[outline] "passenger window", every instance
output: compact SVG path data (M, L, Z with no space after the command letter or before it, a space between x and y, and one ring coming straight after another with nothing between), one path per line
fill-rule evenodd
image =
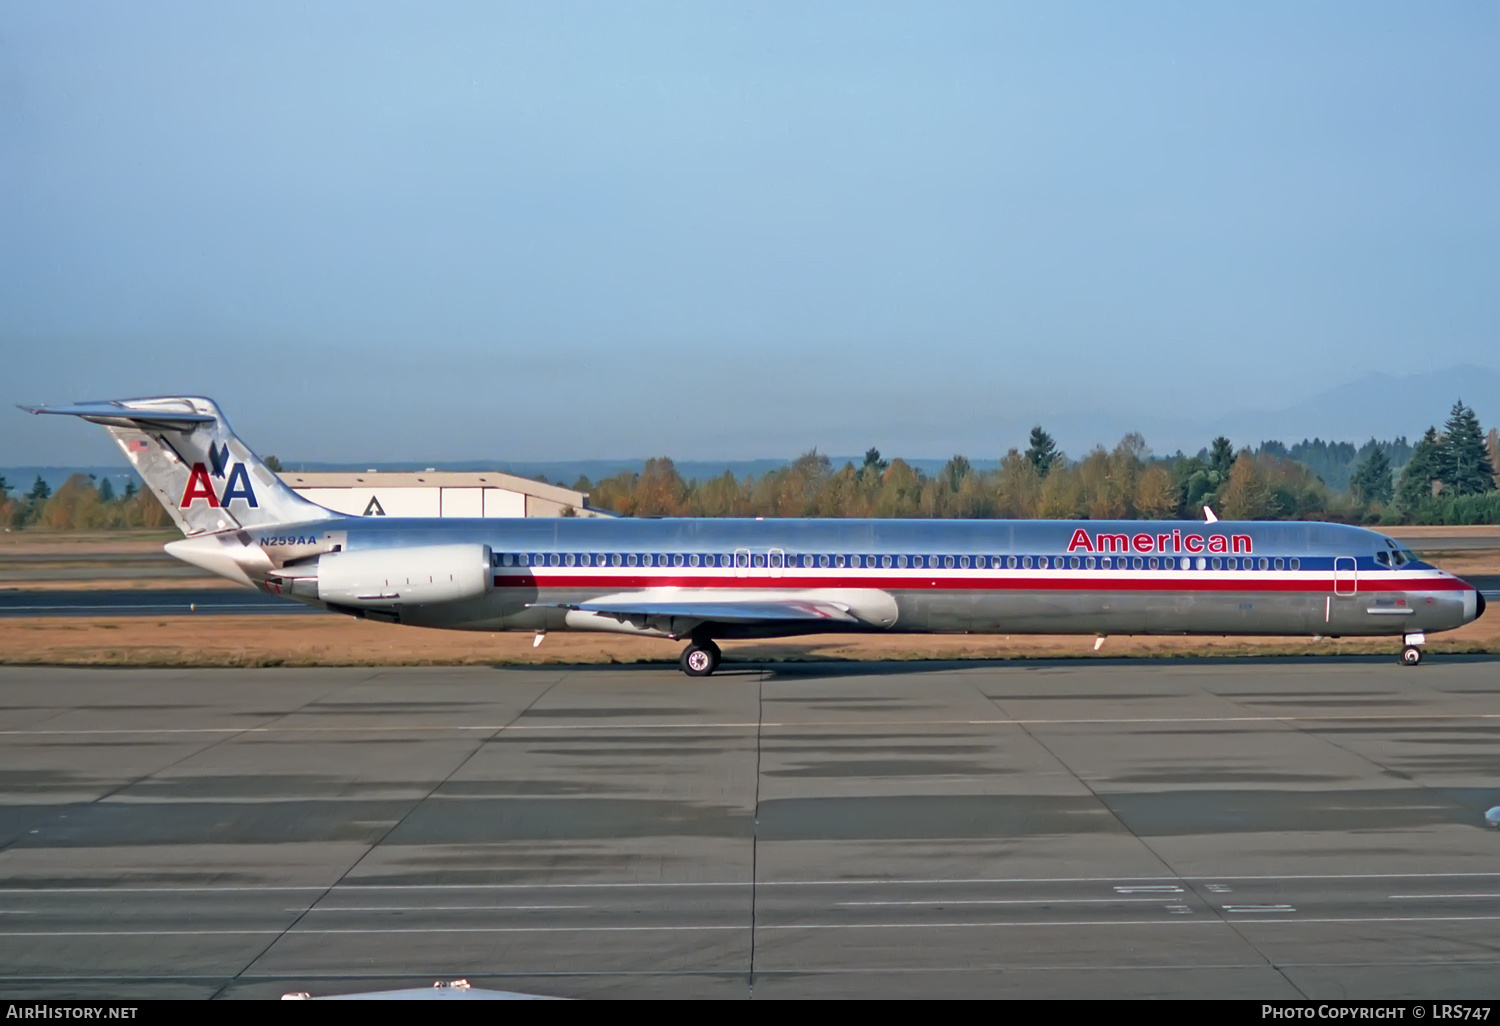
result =
M761 568L766 566L766 556L763 554L756 554L754 557L754 567Z
M852 555L850 558L850 566L857 568L862 566L861 556L857 555Z
M959 559L959 567L966 569L970 566L970 560L968 556L961 556Z
M1144 559L1138 556L1133 558L1133 568L1138 570L1144 568ZM1154 566L1154 559L1153 564Z
M1094 569L1096 564L1095 557L1085 557L1084 566L1088 569Z
M638 556L634 553L626 554L626 564L631 567L637 566L638 562Z
M818 563L819 567L825 568L829 566L829 557L826 555L820 555L818 558Z
M502 554L500 558L501 565L506 566L512 565L513 557L511 554Z
M1207 565L1207 560L1203 557L1198 557L1195 562L1196 569L1201 570L1205 569Z
M885 568L890 568L892 565L892 557L888 555L881 557L881 565Z
M1264 570L1269 569L1269 560L1265 557L1261 557L1259 560L1259 569Z
M688 565L691 567L698 567L700 560L699 554L694 554L690 554L688 558Z
M1159 563L1157 557L1149 557L1149 569L1155 570L1159 568Z
M907 565L907 558L905 555L901 555L896 558L896 564L898 568L905 568Z
M1009 556L1006 561L1008 569L1016 569L1018 564L1017 556Z
M1290 569L1295 571L1300 569L1300 559L1296 557L1292 557L1289 562Z
M1032 557L1028 556L1021 557L1022 568L1029 569L1032 567Z
M579 555L579 560L580 564L586 566L591 565L591 555L587 553Z
M1276 557L1274 560L1274 569L1279 570L1284 569L1284 560L1280 557Z
M955 563L954 558L952 555L944 557L943 563L945 567L950 569L954 567Z
M834 566L837 568L843 568L845 564L845 558L842 554L834 556Z
M1081 564L1079 557L1074 556L1069 558L1069 568L1076 569L1080 568Z
M556 553L550 553L548 559L548 564L551 566L559 566L561 563L560 555Z
M1213 557L1210 562L1211 569L1216 570L1220 570L1222 566L1222 560L1218 557Z

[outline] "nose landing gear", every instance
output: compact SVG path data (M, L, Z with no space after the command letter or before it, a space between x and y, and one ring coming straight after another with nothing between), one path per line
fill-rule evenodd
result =
M681 656L680 663L683 673L693 677L705 677L711 675L719 666L721 659L721 651L711 639L694 639L684 650Z

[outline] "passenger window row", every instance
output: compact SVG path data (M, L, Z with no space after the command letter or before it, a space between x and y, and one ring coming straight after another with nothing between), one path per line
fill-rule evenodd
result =
M1300 558L1267 557L1043 556L809 554L753 553L742 550L735 553L502 553L495 556L497 566L669 567L778 568L933 569L1036 569L1267 570L1300 569Z

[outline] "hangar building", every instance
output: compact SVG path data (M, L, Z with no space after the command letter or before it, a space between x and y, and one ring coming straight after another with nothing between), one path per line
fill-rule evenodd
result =
M594 516L607 515L588 507L589 494L500 472L283 472L279 475L290 488L319 505L349 515L416 517L506 517Z

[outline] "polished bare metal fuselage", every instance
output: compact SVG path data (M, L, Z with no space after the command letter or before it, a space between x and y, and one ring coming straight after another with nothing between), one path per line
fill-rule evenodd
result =
M835 630L861 631L1090 634L1403 635L1456 628L1477 616L1484 606L1472 586L1416 560L1397 567L1376 561L1396 548L1378 533L1343 525L1275 522L1171 522L620 519L430 520L343 518L248 532L245 544L270 555L267 570L307 560L334 547L353 552L469 542L491 547L495 585L485 595L453 604L399 605L369 614L411 625L470 630L614 630L677 637L705 629L702 619L667 617L606 621L575 608L605 595L838 595L855 603L888 595L893 616L861 616L858 623L717 623L706 626L713 638L778 636ZM275 591L274 573L251 572L253 582Z

